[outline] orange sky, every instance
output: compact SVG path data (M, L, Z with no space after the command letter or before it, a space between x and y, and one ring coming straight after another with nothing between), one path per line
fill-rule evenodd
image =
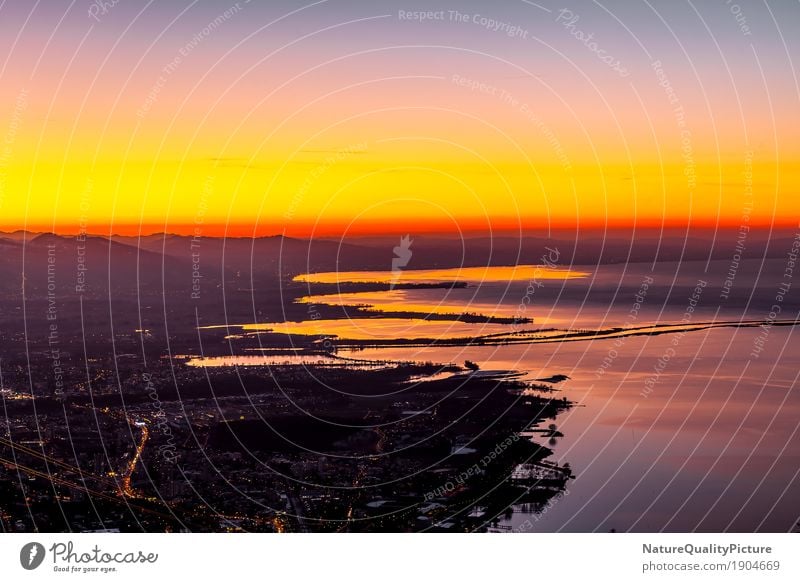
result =
M712 36L691 13L680 15L679 39L645 8L625 12L629 33L587 3L581 13L603 49L625 61L626 77L609 68L550 13L524 6L497 7L495 17L522 25L530 34L525 39L447 22L422 24L403 22L389 5L324 7L288 17L280 28L268 27L287 7L243 5L223 19L212 5L183 14L167 5L143 16L121 2L98 24L69 13L62 21L45 12L10 14L0 26L0 47L8 57L0 86L0 229L133 234L164 231L189 234L246 236L285 233L295 236L392 233L517 231L570 226L797 225L800 176L800 106L789 50L767 32L749 40L711 14Z

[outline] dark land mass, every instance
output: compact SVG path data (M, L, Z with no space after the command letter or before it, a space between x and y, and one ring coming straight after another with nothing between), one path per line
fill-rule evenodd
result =
M571 403L538 386L532 387L513 376L487 377L462 370L447 378L433 375L451 368L433 363L387 363L379 368L292 365L246 368L194 368L175 356L239 355L266 348L317 355L337 348L323 349L326 337L236 333L241 324L308 320L310 306L296 301L309 294L309 286L292 280L298 273L390 268L396 239L308 241L283 237L253 239L193 239L166 235L137 238L71 237L17 233L0 237L0 463L0 531L79 531L114 528L126 531L481 531L513 503L543 504L566 488L572 470L547 464L548 447L519 437L519 432L554 418ZM642 280L625 274L625 261L695 260L702 274L709 258L722 259L723 271L736 248L736 237L699 233L667 239L637 237L488 239L446 240L418 236L413 243L413 269L539 263L548 248L559 248L560 266L621 263L608 285L555 285L537 292L537 301L610 306L617 302L629 305ZM771 273L782 273L791 239L787 233L770 233L772 238L753 232L743 254ZM776 278L764 276L745 285L741 269L721 313L775 298ZM697 279L694 273L680 277L671 276L650 288L648 302L683 306ZM313 305L318 319L348 317L339 306ZM484 342L531 341L531 336L506 334ZM793 313L799 299L787 294L783 310ZM422 342L418 345L469 345L474 339L454 342ZM534 478L511 478L522 464ZM400 345L396 340L347 345ZM584 338L598 337L598 330L583 330ZM222 323L231 327L197 330Z
M33 395L4 398L4 413L11 422L0 438L0 487L3 491L2 522L5 530L76 531L112 527L127 531L372 531L483 530L513 502L543 503L563 491L571 474L569 468L545 464L548 448L519 436L519 432L555 417L571 403L516 379L485 378L461 373L446 379L422 381L443 369L431 364L402 364L370 371L347 368L288 366L249 368L243 374L234 369L179 369L176 376L171 362L162 360L141 373L125 366L121 386L102 386L98 381L106 367L94 364L89 371L96 383L72 386L66 394L50 395L46 386L34 387ZM556 472L556 477L520 484L509 477L521 462ZM481 505L481 517L469 517L474 505Z

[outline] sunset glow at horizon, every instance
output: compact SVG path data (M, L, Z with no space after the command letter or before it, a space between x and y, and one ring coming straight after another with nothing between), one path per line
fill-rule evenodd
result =
M43 10L20 3L2 10L0 44L6 57L0 71L0 230L129 235L167 233L210 236L329 236L432 232L449 234L515 232L549 228L798 226L800 91L792 66L800 57L787 33L800 27L781 5L751 12L747 25L759 34L748 36L724 4L667 12L664 5L575 2L569 10L553 4L462 2L457 9L417 2L400 11L391 3L279 1L265 5L242 1L221 7L219 3L163 3L145 8L122 1L93 16L82 9ZM418 10L432 11L422 22Z

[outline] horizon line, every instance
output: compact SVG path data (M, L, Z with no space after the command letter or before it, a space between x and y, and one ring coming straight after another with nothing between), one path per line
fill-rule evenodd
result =
M583 231L620 232L683 230L687 231L744 230L774 231L800 228L800 221L795 220L751 221L746 222L698 220L694 221L587 221L581 224L563 222L555 224L523 227L520 223L513 227L507 224L494 228L472 224L459 228L442 228L418 220L412 225L398 221L377 224L370 227L355 229L343 228L339 225L331 225L323 229L301 225L288 229L265 225L260 227L251 223L209 223L205 224L179 223L169 226L153 224L128 224L124 223L84 229L81 225L59 226L34 224L21 227L6 225L0 226L0 236L24 233L33 235L50 234L66 237L83 236L119 237L174 236L185 236L201 238L264 238L282 236L290 238L361 238L391 236L410 234L417 235L462 236L466 234L473 236L547 234L554 231L576 233Z

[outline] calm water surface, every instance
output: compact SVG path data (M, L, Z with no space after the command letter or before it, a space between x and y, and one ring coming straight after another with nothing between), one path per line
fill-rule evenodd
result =
M769 347L758 359L748 359L758 329L712 330L684 335L677 347L672 345L673 336L630 337L601 376L596 375L613 344L609 339L576 343L426 350L426 357L440 361L476 360L485 368L529 370L531 379L562 373L572 378L558 385L562 393L580 405L559 416L556 423L565 436L554 446L554 459L571 464L577 476L568 486L568 495L556 500L539 515L517 514L505 523L533 531L693 531L790 531L800 516L800 433L800 393L797 389L800 354L796 328L774 328L770 334ZM676 351L649 394L644 390L657 362L670 347ZM388 350L360 351L359 357L386 358ZM391 357L416 357L412 350L392 349Z
M568 484L568 492L538 513L525 512L523 507L501 523L523 531L792 531L800 518L800 411L798 326L768 328L721 328L685 333L537 344L438 348L427 347L366 349L340 355L368 359L426 360L448 364L471 360L488 370L526 370L528 380L566 373L571 379L557 385L560 394L579 404L556 419L563 436L554 446L554 459L571 465L577 477ZM534 317L534 324L519 328L596 329L657 323L679 323L689 315L691 322L763 320L769 312L785 265L783 260L742 262L732 295L724 300L719 293L730 264L725 262L663 263L654 271L650 264L617 265L576 269L580 276L555 276L532 288L518 272L507 281L493 275L480 284L461 289L401 290L313 297L312 302L369 305L386 311L475 312L513 317L527 294L525 316ZM408 337L418 331L460 336L495 331L496 325L376 318L340 322L331 328L345 337ZM787 296L781 313L782 319L798 319L799 297ZM301 333L310 322L276 327ZM756 358L752 351L759 341L764 348ZM363 280L374 280L383 274L362 274ZM691 301L699 284L700 297ZM430 272L417 277L429 281Z

